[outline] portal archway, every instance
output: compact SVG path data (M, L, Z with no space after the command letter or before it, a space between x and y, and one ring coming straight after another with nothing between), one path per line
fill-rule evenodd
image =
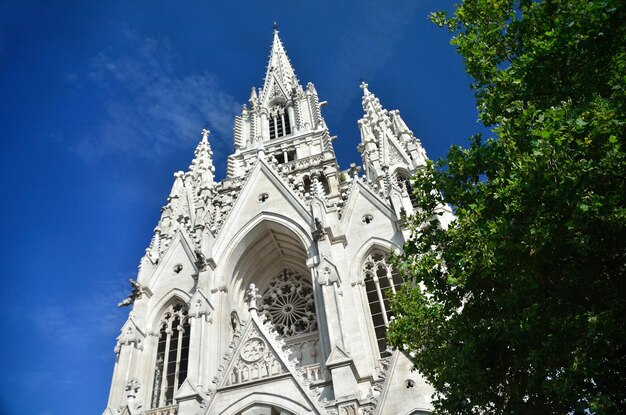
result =
M255 284L262 298L258 302L258 312L272 323L278 335L282 337L292 354L292 358L297 359L301 367L307 367L307 372L311 372L313 377L318 379L323 358L319 333L317 311L322 307L320 295L316 292L317 286L314 282L312 274L307 265L310 251L315 250L312 239L307 247L294 229L268 219L259 223L242 238L240 243L243 247L233 269L231 284L231 291L243 316L247 316L247 307L244 300L246 292L251 283Z

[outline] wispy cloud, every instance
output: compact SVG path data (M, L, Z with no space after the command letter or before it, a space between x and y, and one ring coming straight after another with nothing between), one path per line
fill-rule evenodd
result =
M10 325L21 324L34 339L38 339L31 359L25 360L18 372L9 370L0 374L0 379L5 383L14 383L13 399L23 399L45 388L46 395L80 389L87 375L86 367L94 368L101 364L111 366L113 362L115 339L128 313L128 309L118 309L115 304L128 295L130 288L122 278L114 278L93 283L92 287L76 297L52 303L45 301L36 301L26 304L22 301L3 304L3 308L12 310L11 314Z
M343 58L335 60L333 65L328 66L328 79L318 83L322 86L326 83L331 84L330 95L322 98L327 99L331 103L335 117L340 117L342 112L347 108L355 97L361 94L358 84L361 77L366 81L375 76L388 62L399 39L406 35L407 31L415 24L422 2L412 0L403 2L402 8L390 3L386 8L379 2L363 2L352 11L353 15L349 29L341 31L335 42L333 51Z
M218 79L210 72L190 73L177 65L178 60L167 40L158 40L126 32L127 46L124 50L108 49L97 53L91 60L88 73L82 75L70 74L65 77L66 82L88 88L96 104L102 106L101 117L77 142L75 148L83 157L90 158L110 154L146 157L158 157L168 150L199 139L200 130L206 122L215 133L213 140L219 139L214 148L217 157L224 156L230 149L233 119L239 107L234 98L223 90Z
M118 332L121 326L120 322L128 311L115 308L118 301L126 297L130 290L127 283L119 278L97 282L91 293L61 304L45 305L39 306L36 313L31 314L31 322L43 337L55 343L50 345L55 349L74 354L88 352L89 346L93 343Z

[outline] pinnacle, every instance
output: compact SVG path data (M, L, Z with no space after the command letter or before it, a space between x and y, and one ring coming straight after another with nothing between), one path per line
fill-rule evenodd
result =
M373 93L369 91L367 83L363 82L360 85L360 87L363 91L362 106L365 114L365 118L373 118L371 117L386 119L387 117L387 112L381 105L379 100Z
M206 127L201 131L202 138L194 153L194 157L189 168L190 172L195 176L204 176L208 173L212 173L215 171L212 158L213 153L210 146L208 139L210 132Z
M363 91L365 96L371 94L369 90L368 91L368 87L369 85L364 81L362 81L360 85L360 87Z

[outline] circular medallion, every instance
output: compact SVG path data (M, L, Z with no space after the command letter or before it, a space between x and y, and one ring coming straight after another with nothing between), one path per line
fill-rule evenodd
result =
M259 338L252 338L247 341L244 345L242 349L241 356L245 361L252 362L259 360L263 355L265 351L266 347L264 342Z

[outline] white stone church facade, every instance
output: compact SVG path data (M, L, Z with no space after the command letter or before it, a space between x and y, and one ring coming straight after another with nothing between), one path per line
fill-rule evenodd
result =
M339 170L330 133L320 112L323 106L312 83L301 86L275 29L264 85L255 90L234 123L234 153L228 157L226 178L216 182L208 133L205 129L188 171L176 173L174 184L139 269L131 296L120 304L133 306L115 345L116 360L106 415L271 415L334 414L408 415L429 413L432 390L401 352L388 350L383 334L391 316L385 294L403 283L386 258L390 252L399 252L408 233L402 226L402 215L412 213L409 176L426 163L426 152L396 111L386 111L363 83L363 117L359 122L363 169L354 165L347 171Z

